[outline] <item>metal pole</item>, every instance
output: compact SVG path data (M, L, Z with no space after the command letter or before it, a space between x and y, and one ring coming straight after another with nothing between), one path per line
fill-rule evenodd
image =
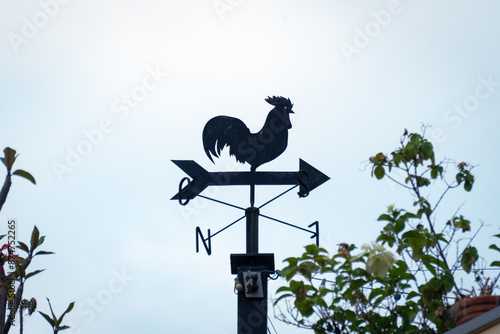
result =
M258 223L259 209L253 206L245 209L246 221L246 254L258 254Z
M253 206L253 205L245 210L246 222L246 254L232 254L231 259L232 273L238 273L238 278L244 286L244 290L238 292L238 317L237 334L267 334L267 321L268 305L267 293L268 286L267 281L269 272L274 270L274 254L259 254L258 245L258 225L259 209ZM246 289L249 277L245 277L244 273L250 274L251 271L253 276L258 275L257 282L259 286L257 293L250 291Z
M245 296L245 291L238 292L238 311L237 334L267 334L267 325L268 303L267 294L268 284L267 283L268 273L261 273L262 286L261 287L263 294L263 298L253 298ZM258 271L262 271L268 269L265 267L252 267L244 269ZM240 273L238 276L242 283L243 281L243 273Z

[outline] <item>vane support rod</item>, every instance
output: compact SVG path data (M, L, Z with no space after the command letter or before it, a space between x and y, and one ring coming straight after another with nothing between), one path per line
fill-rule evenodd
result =
M258 225L259 209L253 206L245 209L246 221L246 254L258 254Z

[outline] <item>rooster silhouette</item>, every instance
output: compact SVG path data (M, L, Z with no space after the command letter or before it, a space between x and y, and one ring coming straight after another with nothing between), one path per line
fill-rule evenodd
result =
M289 99L279 96L272 96L264 100L275 107L270 111L262 128L258 133L251 133L248 127L239 119L227 116L218 116L209 120L205 126L203 132L203 144L205 152L211 161L214 162L212 156L219 157L224 147L228 146L230 155L235 157L237 161L242 163L247 162L251 167L251 171L255 172L256 168L274 159L283 153L287 147L288 137L288 130L292 128L290 117L293 105Z

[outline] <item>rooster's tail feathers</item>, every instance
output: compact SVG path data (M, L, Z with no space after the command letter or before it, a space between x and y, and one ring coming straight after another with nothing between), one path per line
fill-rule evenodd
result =
M230 155L234 155L239 162L244 162L238 153L238 146L250 136L250 131L242 121L236 118L227 116L218 116L209 120L205 126L203 132L203 144L205 152L211 161L214 162L212 156L219 157L221 152L225 146L228 146L230 150Z

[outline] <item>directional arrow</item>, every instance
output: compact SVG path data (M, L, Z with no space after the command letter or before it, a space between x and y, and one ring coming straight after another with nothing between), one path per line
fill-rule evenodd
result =
M191 200L201 193L207 186L252 185L300 185L299 196L305 197L314 189L330 179L330 178L301 159L299 159L299 172L209 172L192 160L173 160L171 161L192 178L184 188L181 180L180 191L170 200Z

